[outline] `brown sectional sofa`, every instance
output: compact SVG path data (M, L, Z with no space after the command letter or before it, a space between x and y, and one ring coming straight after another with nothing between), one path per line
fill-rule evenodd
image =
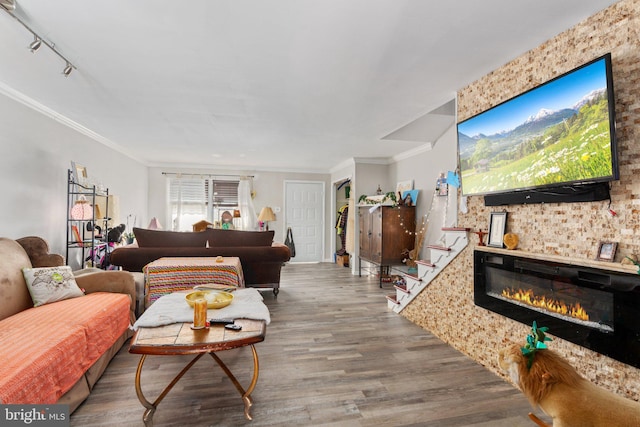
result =
M64 266L63 256L48 253L48 244L40 237L27 237L16 240L0 237L0 356L2 361L0 381L0 404L68 404L70 412L74 411L87 397L113 357L131 335L130 324L135 321L135 286L132 274L120 271L111 271L85 274L75 277L76 285L84 290L84 295L49 303L35 307L23 274L23 268L54 267Z
M275 295L279 293L280 276L282 265L290 259L290 252L287 246L273 242L274 231L264 232L216 229L209 229L199 232L179 232L133 228L137 244L117 248L110 254L110 263L130 272L142 272L145 265L160 258L167 257L212 257L223 256L240 258L246 286L260 288L272 288Z

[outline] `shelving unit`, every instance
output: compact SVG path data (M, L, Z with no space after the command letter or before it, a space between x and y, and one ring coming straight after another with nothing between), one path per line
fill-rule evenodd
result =
M69 264L70 256L79 251L81 252L81 263L80 268L84 267L86 260L93 262L95 258L94 252L104 253L104 261L95 267L105 268L109 265L108 260L108 243L107 239L108 231L108 217L96 218L96 206L98 197L105 197L106 203L104 214L107 214L109 201L109 190L98 191L95 185L90 186L78 182L75 178L72 170L68 170L67 202L66 251L66 263ZM93 212L91 219L73 219L71 216L71 211L73 207L82 197L86 198L87 203L91 205ZM96 231L96 224L100 226L101 230L100 235Z

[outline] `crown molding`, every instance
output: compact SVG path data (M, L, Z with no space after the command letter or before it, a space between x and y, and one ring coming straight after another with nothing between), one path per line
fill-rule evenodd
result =
M161 168L187 170L195 169L200 170L212 170L210 169L229 171L250 171L246 173L263 172L286 173L317 174L329 175L327 170L303 168L290 168L268 167L258 167L250 165L240 165L222 164L210 163L206 164L190 163L178 163L154 162L149 164L146 166L153 168Z
M0 82L0 94L4 95L13 100L51 119L89 138L146 166L148 166L145 162L128 152L119 145L69 118L57 112L7 85L3 82Z
M428 143L423 145L407 151L392 156L393 161L396 162L407 159L425 152L430 151L434 148L432 143Z
M330 168L329 172L332 174L340 171L343 169L354 166L355 162L353 158L349 158L331 168Z
M385 157L368 158L366 157L354 157L353 160L355 164L369 164L388 165L393 163L391 158Z

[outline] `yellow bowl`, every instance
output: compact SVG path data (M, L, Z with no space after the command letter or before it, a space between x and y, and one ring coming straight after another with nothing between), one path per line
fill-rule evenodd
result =
M192 307L194 307L194 301L197 299L204 298L207 302L207 308L219 309L227 306L231 303L233 299L233 295L229 293L225 292L207 291L195 291L187 294L185 298L188 304Z

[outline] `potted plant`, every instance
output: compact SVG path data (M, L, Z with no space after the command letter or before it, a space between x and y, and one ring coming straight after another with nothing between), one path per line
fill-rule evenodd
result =
M124 233L123 232L123 237L125 240L126 244L131 244L134 242L135 236L133 232L132 231L133 226L135 226L136 220L136 216L129 214L127 217L127 221L126 230L131 230ZM132 224L130 227L130 220L131 220Z
M123 234L126 244L131 244L134 242L135 236L133 232L127 232Z

